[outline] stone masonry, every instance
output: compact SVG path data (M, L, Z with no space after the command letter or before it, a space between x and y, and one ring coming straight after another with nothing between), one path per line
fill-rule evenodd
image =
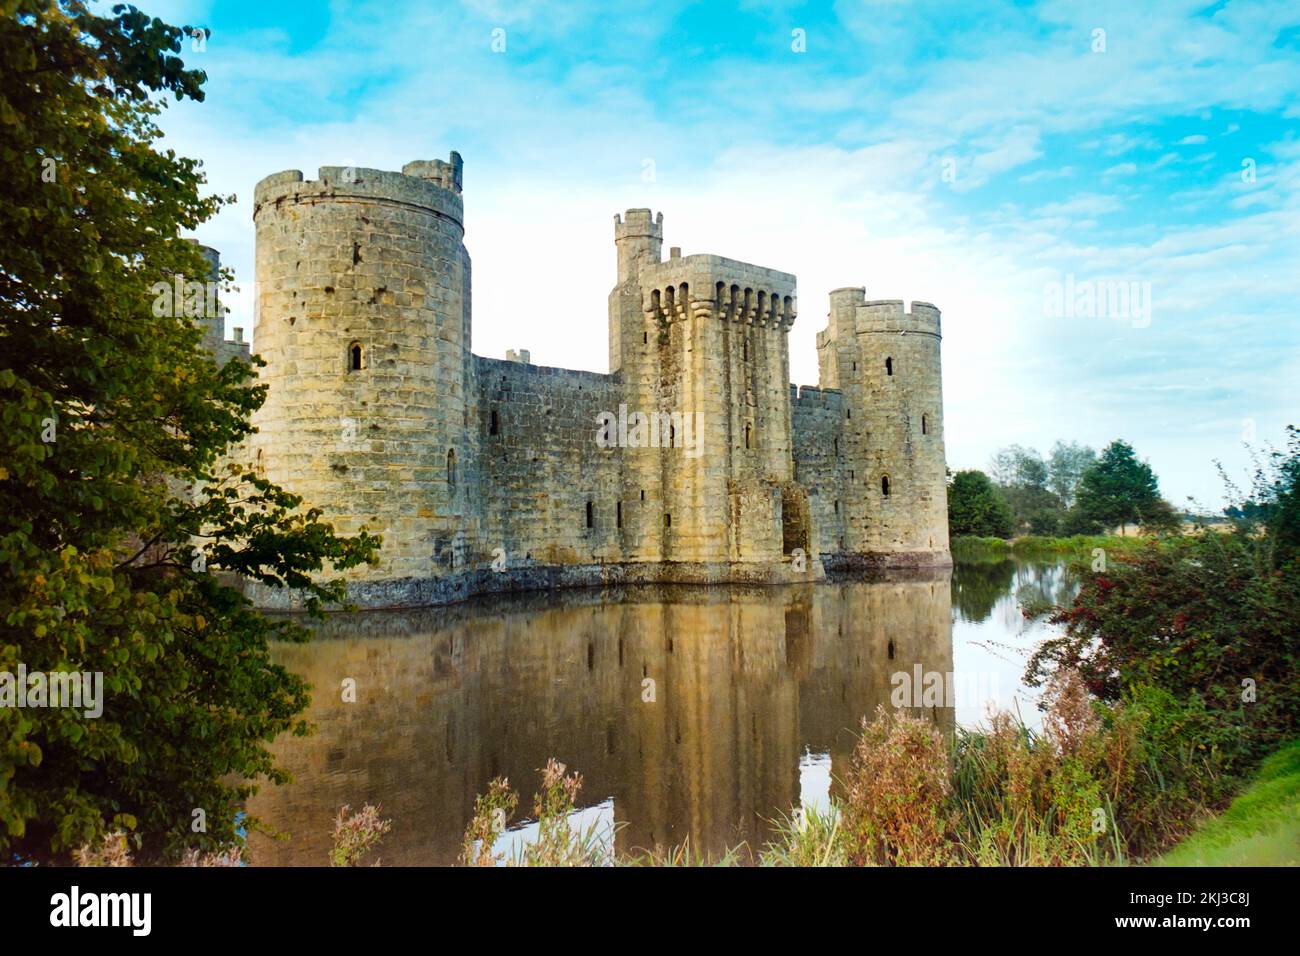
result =
M257 291L254 340L270 390L254 421L258 431L239 452L249 466L320 508L340 533L368 530L384 535L379 565L349 571L350 600L368 607L438 605L481 592L558 586L650 582L793 583L851 569L948 565L939 310L929 304L866 300L862 287L832 292L828 327L818 335L820 387L797 388L789 383L788 332L796 317L796 281L790 274L713 255L662 256L663 217L639 208L614 217L618 280L609 297L609 374L535 366L523 349L502 360L471 355L471 261L463 242L462 160L454 151L448 161L418 161L398 172L323 166L314 181L293 170L268 176L255 189ZM256 602L291 608L295 597L249 585Z

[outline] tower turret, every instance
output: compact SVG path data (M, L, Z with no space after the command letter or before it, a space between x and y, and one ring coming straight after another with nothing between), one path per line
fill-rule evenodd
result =
M379 566L354 575L363 591L367 580L383 580L388 590L464 567L477 521L477 431L469 409L477 392L470 350L470 260L463 243L462 161L455 152L449 160L408 163L401 173L354 167L322 167L314 181L295 169L264 178L255 189L257 308L255 339L269 387L266 403L255 416L254 467L305 499L345 534L365 528L385 535ZM383 603L409 603L395 591Z
M840 436L845 551L882 557L887 564L945 563L949 560L940 350L940 311L930 303L914 302L908 312L901 300L866 300L864 288L839 289L832 293L828 327L817 336L822 386L842 390L844 415Z
M662 254L663 218L662 212L653 218L649 208L627 210L624 219L615 214L615 240L618 256L618 281L620 285L635 280L642 266L660 263Z

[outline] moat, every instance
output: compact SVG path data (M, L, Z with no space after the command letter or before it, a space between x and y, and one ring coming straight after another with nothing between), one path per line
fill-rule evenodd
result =
M858 723L915 676L940 674L950 695L908 698L912 708L945 726L976 724L990 705L1017 709L1030 723L1038 720L1032 692L1020 684L1026 652L1047 632L1047 624L1024 621L1017 602L1035 594L1064 601L1074 585L1062 564L997 562L955 565L954 570L882 580L796 586L640 588L533 594L418 611L375 611L333 616L308 645L279 645L275 659L312 683L312 736L277 740L274 751L295 782L278 788L265 785L248 809L289 839L250 838L254 865L324 865L335 813L342 804L380 803L393 826L379 853L385 866L453 864L475 799L492 777L504 774L521 794L520 809L500 846L527 839L536 772L552 755L583 775L581 822L621 823L614 840L619 851L684 843L713 856L742 843L756 849L769 839L771 820L801 804L825 804L849 757ZM355 680L355 702L344 701L344 681Z

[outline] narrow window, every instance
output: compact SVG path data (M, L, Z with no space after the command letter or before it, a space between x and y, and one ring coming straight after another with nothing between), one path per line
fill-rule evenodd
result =
M499 418L497 409L492 409L490 415L489 435L495 436L499 434Z
M450 449L447 455L447 481L450 487L454 490L456 483L456 458L454 449Z
M664 518L665 527L671 527L671 513L665 513Z
M837 499L834 503L834 512L838 517L840 508L840 504Z
M839 453L839 447L838 438L833 438L833 451L834 455L838 457Z
M648 344L648 332L643 331L643 344Z
M749 450L752 446L752 427L748 424L745 425L745 448Z
M641 490L640 491L640 499L643 503L645 500L645 490L643 489Z
M363 349L360 343L353 343L349 348L349 371L360 371L363 367Z
M586 526L589 530L594 527L594 511L592 502L588 501L586 504Z
M616 527L621 529L623 525L622 518L622 505L621 500L616 503Z
M885 363L886 371L888 376L892 376L893 372L892 357L887 357Z
M883 497L889 497L891 492L890 485L890 478L886 475L881 478L881 488Z
M927 417L924 413L921 420L922 432L923 435L927 434Z

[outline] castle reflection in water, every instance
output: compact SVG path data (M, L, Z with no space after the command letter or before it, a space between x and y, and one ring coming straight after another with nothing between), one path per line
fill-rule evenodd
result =
M252 835L249 856L259 865L321 865L326 863L333 821L339 806L378 803L393 826L380 851L384 865L437 865L455 862L474 801L493 777L504 774L521 794L520 817L528 815L541 768L552 755L583 775L582 806L612 805L619 851L683 843L712 856L742 843L757 849L770 838L770 821L801 803L800 757L828 754L831 780L843 775L861 718L890 701L891 673L953 670L951 577L943 570L920 578L782 587L645 588L518 596L448 608L339 615L327 620L310 644L277 646L276 660L306 678L313 687L309 738L281 737L273 749L295 782L279 787L265 785L247 808L289 839ZM941 707L924 711L946 729L953 727L953 710ZM356 702L344 702L341 688L347 677L356 681Z

